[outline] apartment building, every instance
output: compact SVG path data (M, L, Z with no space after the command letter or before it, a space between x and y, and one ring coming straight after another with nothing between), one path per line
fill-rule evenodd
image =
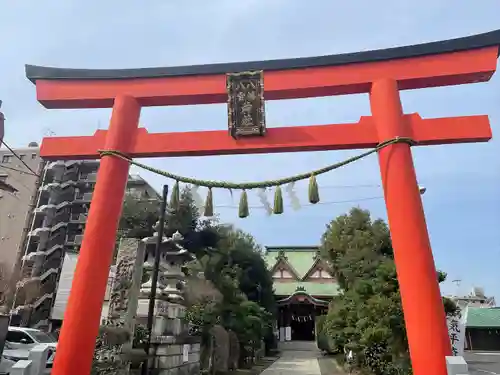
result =
M99 161L94 161L60 161L47 163L40 175L41 182L37 193L35 206L28 218L28 232L23 251L23 258L22 276L17 288L13 324L48 329L53 326L52 320L61 320L71 283L66 276L61 279L61 275L65 260L74 263L75 257L69 254L78 254L81 244L95 184ZM145 199L160 199L158 193L143 179L138 176L130 176L128 186L130 193ZM60 279L64 282L59 285ZM60 299L56 298L59 293Z
M41 170L42 161L39 156L39 148L37 143L31 142L27 148L18 148L14 150L16 155L7 149L0 147L0 181L4 182L15 188L17 192L11 192L7 190L0 190L0 262L2 269L2 276L8 278L11 274L22 246L27 220L27 214L34 203L34 198L37 187L38 177L23 164L26 163L31 169L37 173Z

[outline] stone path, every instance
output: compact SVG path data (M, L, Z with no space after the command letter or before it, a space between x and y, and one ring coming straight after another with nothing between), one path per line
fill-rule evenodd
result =
M261 373L261 375L343 375L344 373L335 363L331 358L323 356L313 343L288 342L280 345L281 355L279 359Z

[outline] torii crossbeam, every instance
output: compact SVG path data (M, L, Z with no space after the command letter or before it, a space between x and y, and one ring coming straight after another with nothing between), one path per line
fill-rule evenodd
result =
M488 116L478 116L423 119L416 114L403 115L399 94L400 90L414 89L488 81L495 71L500 42L500 31L447 41L358 53L297 59L179 67L115 70L80 70L26 66L27 77L36 84L38 100L47 108L113 108L109 130L85 137L53 137L43 139L40 155L46 159L97 159L99 149L116 150L137 157L246 154L367 148L396 137L410 137L420 145L429 145L487 141L492 137ZM380 150L378 155L413 368L415 375L446 375L445 356L452 354L438 282L409 144L398 143ZM264 137L233 139L224 131L151 134L138 126L141 106L154 106L220 103L227 101L226 73L264 70L265 99L270 100L364 93L370 93L372 117L362 117L358 123L269 129ZM115 157L107 156L102 159L58 347L52 375L89 375L101 311L129 169L128 162Z

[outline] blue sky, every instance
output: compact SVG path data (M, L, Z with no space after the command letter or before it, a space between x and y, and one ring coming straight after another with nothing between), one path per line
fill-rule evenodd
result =
M0 24L0 98L8 121L5 140L13 146L23 146L40 139L50 131L62 136L91 134L98 128L106 128L109 120L110 110L46 110L36 102L35 87L24 77L24 63L77 68L122 68L179 65L310 56L383 48L471 35L500 28L500 3L495 0L481 0L481 7L470 1L423 0L418 2L388 0L383 2L314 0L305 1L263 0L162 1L150 0L146 2L109 0L22 2L0 0L2 20ZM458 290L450 280L461 279L460 291L468 292L473 285L485 287L487 293L500 298L500 277L497 270L500 260L500 175L499 140L486 144L439 146L413 149L419 182L428 189L423 199L437 267L449 273L449 282L442 289L448 293ZM306 205L307 184L297 184L296 191L304 205L297 213L288 206L284 215L267 217L263 209L254 209L248 219L237 219L237 208L217 207L222 219L250 232L264 245L316 245L328 222L356 205L370 210L375 217L386 217L376 156L318 178L323 204L312 207ZM360 151L145 160L149 164L179 174L208 179L223 179L235 181L257 181L291 175L334 163ZM490 83L402 92L405 113L418 112L424 117L436 117L489 114L494 134L500 133L500 75L496 74ZM273 102L267 103L267 124L271 127L358 121L359 116L370 114L367 95L352 96ZM226 129L226 105L148 108L142 111L141 123L153 132ZM232 201L228 192L215 191L215 205L237 205L238 197ZM156 187L160 188L163 179L142 173ZM259 206L257 195L249 194L250 204Z

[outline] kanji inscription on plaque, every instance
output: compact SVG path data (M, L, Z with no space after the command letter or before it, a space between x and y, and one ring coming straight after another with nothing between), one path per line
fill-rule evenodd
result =
M246 136L263 136L266 130L265 121L263 74L262 70L253 72L232 73L227 75L228 109L228 127L230 135L235 139Z

